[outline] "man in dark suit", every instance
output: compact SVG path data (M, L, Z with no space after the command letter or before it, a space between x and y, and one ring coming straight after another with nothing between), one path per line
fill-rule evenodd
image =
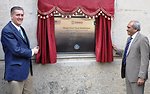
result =
M39 49L38 47L34 47L33 49L30 49L30 46L29 41L24 29L21 25L23 21L24 16L24 12L23 8L18 6L13 6L15 7L12 7L10 12L11 16L11 21L2 29L1 36L1 41L3 49L5 56L5 68L4 79L8 81L10 88L10 94L32 94L32 73L33 75L32 70L31 57L35 54L37 54Z
M127 94L144 94L144 89L145 81L147 80L148 76L149 58L149 49L150 51L149 41L147 37L143 35L139 32L140 30L140 23L138 21L134 21L134 19L132 22L131 20L127 26L127 32L130 37L128 38L124 52L122 62L121 72L121 76L122 78L126 78L126 82ZM114 50L119 54L122 54L123 51L119 50L114 46Z

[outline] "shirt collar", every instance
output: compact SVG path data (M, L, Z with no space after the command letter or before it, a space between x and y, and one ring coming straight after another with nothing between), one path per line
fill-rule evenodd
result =
M131 36L133 40L139 32L137 32Z
M11 23L15 26L18 31L21 29L20 26L15 25L11 20Z

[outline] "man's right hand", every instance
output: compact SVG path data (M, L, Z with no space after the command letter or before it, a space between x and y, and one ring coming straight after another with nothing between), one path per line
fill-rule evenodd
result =
M39 46L37 46L33 48L34 54L37 54L39 51Z

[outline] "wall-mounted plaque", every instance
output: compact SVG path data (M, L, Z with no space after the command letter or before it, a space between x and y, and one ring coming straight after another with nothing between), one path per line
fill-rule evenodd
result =
M94 19L80 18L60 18L56 17L55 20L55 34L56 40L57 52L94 52L95 44L95 28L94 21L95 21Z

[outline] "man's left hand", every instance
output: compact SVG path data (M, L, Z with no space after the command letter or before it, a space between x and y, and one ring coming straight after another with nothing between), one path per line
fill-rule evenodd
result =
M139 77L137 82L138 86L140 86L144 84L145 82L145 80L140 78Z

